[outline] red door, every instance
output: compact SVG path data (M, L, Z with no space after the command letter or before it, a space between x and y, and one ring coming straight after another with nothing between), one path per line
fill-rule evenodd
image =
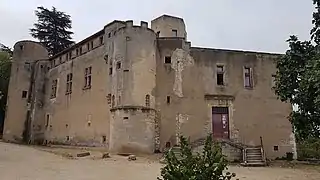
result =
M221 138L228 139L229 137L229 124L228 107L213 107L212 110L212 121L213 137L216 138Z

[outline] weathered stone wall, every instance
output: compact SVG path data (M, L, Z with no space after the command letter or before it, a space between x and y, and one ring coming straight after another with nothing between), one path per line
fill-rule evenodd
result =
M110 124L110 152L135 153L153 153L155 149L155 115L155 111L149 108L141 107L120 106L112 110L112 116Z
M4 132L3 136L4 140L10 141L14 141L18 142L22 141L24 132L28 134L27 129L30 129L31 125L30 123L31 109L31 82L34 69L33 68L36 61L44 60L48 58L48 52L43 46L38 43L30 41L20 41L14 45L12 66L11 67L11 73L7 101L7 108L5 120L4 125ZM25 95L23 98L23 91L25 91Z
M151 29L156 33L160 32L159 33L159 37L179 37L187 39L187 34L185 24L183 19L181 18L174 17L167 15L163 15L151 21ZM176 30L176 34L172 31L175 30Z

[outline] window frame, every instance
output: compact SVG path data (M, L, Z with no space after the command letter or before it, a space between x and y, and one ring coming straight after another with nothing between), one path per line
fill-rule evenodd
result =
M243 75L244 87L247 89L252 89L253 87L253 68L249 66L244 66L243 71ZM249 81L248 80L249 84L247 84L247 83L247 77ZM249 72L246 71L248 70Z
M219 86L225 86L226 82L225 84L225 66L221 64L217 64L216 67L216 85ZM222 84L219 83L219 78L220 80L219 76L222 75ZM221 71L219 71L219 68L221 68Z
M90 89L92 85L92 66L88 66L90 67L85 68L84 78L85 82L84 85L84 89Z
M58 82L58 79L54 79L53 81L52 79L51 90L50 99L53 99L57 97Z
M72 93L72 87L73 73L69 73L67 74L66 87L66 95L68 95Z

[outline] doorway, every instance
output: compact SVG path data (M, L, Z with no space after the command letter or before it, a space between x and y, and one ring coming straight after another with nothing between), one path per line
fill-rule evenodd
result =
M228 107L212 107L212 124L213 138L218 138L229 139L229 114Z

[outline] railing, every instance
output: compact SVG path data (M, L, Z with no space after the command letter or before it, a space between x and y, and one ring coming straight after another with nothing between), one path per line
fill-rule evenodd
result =
M262 159L265 163L266 161L266 157L264 149L262 136L260 136L261 152L262 158Z

